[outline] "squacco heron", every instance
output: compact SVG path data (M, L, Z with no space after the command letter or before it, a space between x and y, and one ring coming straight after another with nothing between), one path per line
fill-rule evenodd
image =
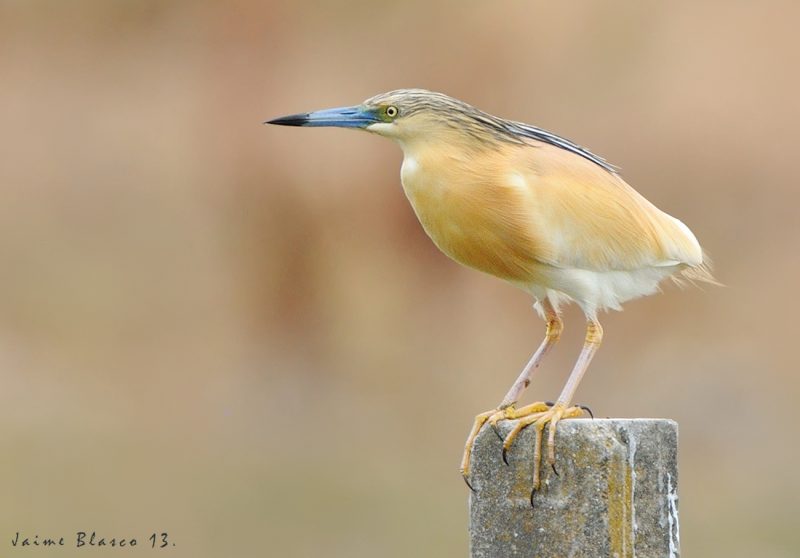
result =
M535 427L533 494L540 486L543 432L548 423L546 462L555 469L555 434L558 421L581 415L583 407L571 406L574 394L604 336L597 312L608 309L620 310L623 302L656 292L662 279L714 281L705 255L693 232L682 222L660 210L629 186L612 166L602 158L568 140L533 126L496 117L443 94L419 89L404 89L377 95L356 106L286 116L267 123L290 126L329 126L361 129L396 140L404 154L401 170L402 186L422 226L439 249L459 263L501 278L533 295L535 309L546 322L546 336L498 406L477 416L467 440L460 471L470 488L470 458L474 440L485 423L496 429L499 420L518 420L503 442L503 458L522 428ZM561 393L554 403L539 402L519 407L518 401L543 359L558 340L563 328L559 307L568 301L578 304L587 320L584 345Z

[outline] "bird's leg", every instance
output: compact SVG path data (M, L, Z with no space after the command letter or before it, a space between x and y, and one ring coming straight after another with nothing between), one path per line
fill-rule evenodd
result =
M569 406L573 396L588 366L601 343L603 334L602 328L595 318L588 318L586 337L582 350L558 399L554 405L545 410L522 417L513 428L504 441L503 452L507 452L521 430L532 424L536 430L536 437L534 453L533 490L537 490L540 485L540 478L543 429L549 423L547 447L547 463L554 467L555 459L555 435L557 423L562 419L580 416L584 409L576 406Z
M541 304L544 309L547 320L547 326L545 339L529 361L500 404L499 409L504 409L513 406L519 399L523 391L530 384L532 374L539 365L545 356L558 340L563 330L563 323L557 312L548 300L544 299Z
M496 428L496 424L501 420L517 418L544 411L550 407L549 405L539 402L517 409L515 405L524 390L530 383L533 372L537 369L544 357L558 340L563 329L563 323L555 307L545 298L541 303L547 322L546 336L504 398L500 405L495 409L477 415L472 428L466 442L460 470L467 484L472 488L468 481L470 470L471 455L474 442L483 425L488 422L492 428Z

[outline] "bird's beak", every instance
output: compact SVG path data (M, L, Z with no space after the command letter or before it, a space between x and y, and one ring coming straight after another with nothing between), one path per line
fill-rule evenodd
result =
M379 121L376 111L360 106L354 106L322 110L308 113L303 113L281 117L266 121L263 123L288 126L331 127L358 128L364 128Z

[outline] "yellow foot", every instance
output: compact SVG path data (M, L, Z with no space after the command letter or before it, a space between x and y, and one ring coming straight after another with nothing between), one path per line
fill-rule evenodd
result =
M494 409L480 414L476 416L472 429L467 439L460 469L463 477L468 487L474 491L473 486L469 483L471 454L475 439L483 426L487 421L497 434L497 423L502 420L513 419L529 416L533 414L538 415L548 410L552 405L542 402L538 402L516 409L513 404L507 407ZM505 445L504 447L504 460L505 458Z
M545 425L550 424L548 435L547 451L547 462L558 475L554 467L555 461L555 435L557 423L561 420L580 416L586 408L581 406L566 407L562 404L556 403L545 410L538 412L531 412L521 418L505 439L503 445L503 458L507 464L506 454L520 432L530 425L534 426L536 435L534 447L533 493L540 488L540 476L543 432Z

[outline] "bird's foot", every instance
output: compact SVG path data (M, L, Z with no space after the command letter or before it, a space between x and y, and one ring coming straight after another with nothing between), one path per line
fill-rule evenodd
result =
M494 409L480 414L476 416L472 429L467 439L460 469L462 475L468 487L474 491L474 489L469 480L470 475L471 457L474 442L483 425L484 426L487 422L497 435L502 439L497 427L497 423L502 420L514 419L541 414L551 408L551 404L542 402L538 402L516 409L514 404ZM505 448L504 450L504 460L505 458Z
M546 461L553 469L554 473L558 474L555 468L555 435L557 423L561 420L580 416L589 409L582 406L575 406L569 407L560 403L556 403L545 410L533 411L521 416L513 417L520 419L506 437L503 443L503 459L507 463L507 453L521 431L531 425L535 428L533 486L532 494L540 488L543 432L546 425L549 423Z

